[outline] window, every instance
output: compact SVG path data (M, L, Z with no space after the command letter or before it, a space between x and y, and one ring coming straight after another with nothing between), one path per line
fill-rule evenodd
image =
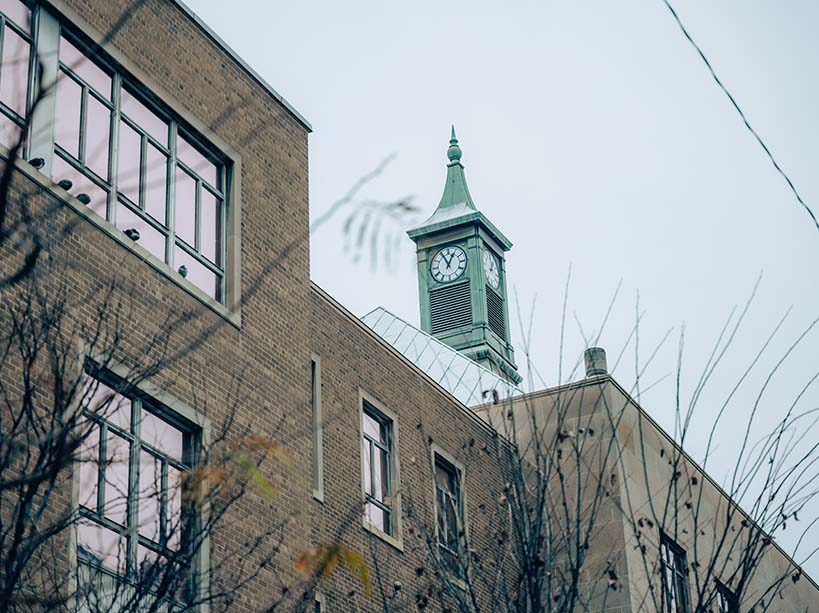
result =
M323 474L323 430L321 404L321 373L319 359L314 357L311 361L311 398L312 420L312 443L313 447L312 464L312 484L313 494L316 500L324 501Z
M689 609L688 598L687 567L685 551L665 535L661 533L660 544L660 560L661 564L663 595L666 613L688 613Z
M52 176L55 181L67 178L73 182L72 194L85 193L90 197L89 208L112 223L215 300L224 302L225 286L226 166L217 152L196 138L171 116L153 108L127 79L102 63L93 61L68 34L64 33L60 40L55 143Z
M133 393L121 393L122 383L109 384L87 377L82 399L90 430L80 450L79 485L80 520L77 525L77 549L80 581L98 581L113 577L126 583L137 582L148 589L166 577L170 577L169 599L184 600L192 591L190 572L178 565L187 544L189 520L183 510L183 484L192 467L195 437L193 429L172 420L165 409L149 398Z
M716 587L716 593L717 613L739 613L739 603L736 594L723 584L717 580Z
M462 576L462 565L460 559L464 521L461 491L460 474L457 468L437 453L434 453L434 475L436 496L437 534L438 551L444 567L457 577Z
M362 471L364 488L365 506L364 514L366 523L387 535L395 535L395 520L393 513L393 422L365 401L363 411L362 422Z
M0 143L9 149L17 143L27 120L29 85L31 81L31 64L32 52L31 21L32 13L30 7L18 0L1 0L0 5Z
M44 173L50 168L53 181L70 180L69 193L88 196L87 208L108 221L215 301L225 304L229 281L226 277L229 167L228 157L191 130L172 113L160 105L100 53L88 51L87 47L43 7L16 0L0 0L0 144L8 148L16 144L27 123L31 119L29 153L45 160ZM29 117L28 109L35 97L38 69L57 76L56 88L42 91L44 98L54 98L54 106L44 103ZM38 41L31 34L39 30Z

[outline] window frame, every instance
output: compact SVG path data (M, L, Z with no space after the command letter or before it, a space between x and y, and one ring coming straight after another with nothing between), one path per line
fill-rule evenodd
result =
M689 593L687 555L685 550L665 533L661 531L659 545L663 606L666 613L690 612L690 602ZM682 600L682 604L672 609L672 598ZM674 579L673 586L668 585L667 575L670 570ZM665 550L670 551L671 563L666 560Z
M34 58L36 53L40 8L38 3L27 0L19 0L21 4L26 6L29 11L29 29L27 33L22 26L0 14L0 64L2 64L6 33L5 29L7 25L19 36L25 40L29 47L29 56L27 70L26 89L24 99L24 114L22 115L0 100L0 113L5 119L18 126L23 137L23 145L18 154L25 160L29 145L29 134L24 133L24 128L31 127L25 125L28 119L36 86L36 74Z
M402 528L402 499L400 483L399 436L397 416L384 407L376 398L359 389L359 426L358 449L361 474L362 525L364 529L380 538L400 551L403 551ZM367 440L373 440L365 433L364 422L365 413L384 426L388 426L387 463L389 494L391 501L391 505L387 505L367 494L364 470L364 459L362 455L362 444ZM389 532L381 529L367 519L366 505L369 501L380 508L387 506L390 519Z
M55 151L56 86L47 91L31 116L18 168L93 225L130 250L156 270L237 328L241 328L241 156L171 94L153 82L153 78L112 45L110 41L61 0L45 3L24 0L24 4L32 10L32 25L27 102L27 109L44 84L55 83L59 72L58 45L61 35L66 36L73 45L88 55L92 64L103 67L114 77L124 77L130 93L153 112L176 121L195 149L208 159L215 160L222 164L221 207L222 230L220 236L221 301L215 299L189 279L183 278L165 258L159 258L123 234L109 219L107 208L116 205L115 199L107 196L106 215L98 215L45 177L52 177L52 159L57 157L80 172L89 185L102 189L96 176L77 168ZM212 268L201 262L204 256L178 245L175 250L215 274ZM117 119L112 115L108 141L116 142ZM46 163L38 171L24 160L42 158ZM42 56L42 80L36 75L34 57ZM0 143L0 156L8 159L9 148ZM111 173L114 153L109 151L109 179L113 180ZM200 152L203 145L208 153Z
M739 599L737 594L720 581L716 579L716 588L715 592L716 604L718 608L717 613L739 613Z
M197 435L194 460L199 461L203 450L211 441L212 424L209 419L161 387L145 379L135 384L128 384L128 389L151 399L166 410L165 416L195 430ZM109 377L115 381L125 381L134 374L131 368L102 354L80 341L78 347L78 358L76 362L76 376L80 377L89 372L92 376ZM197 543L197 548L191 558L189 570L193 578L194 597L203 603L193 609L201 613L207 613L210 609L206 599L210 589L210 573L211 539L206 533ZM75 520L68 530L68 563L71 570L68 579L69 593L79 593L78 524ZM71 506L78 515L80 506L80 484L81 462L74 462L71 474ZM210 507L206 502L192 518L193 526L197 529L208 521Z
M460 587L465 587L464 581L468 570L468 565L463 563L460 557L465 550L468 537L468 525L465 482L466 472L464 466L450 454L436 444L432 444L430 448L433 494L434 536L439 560L446 567L445 559L441 552L442 548L453 555L454 559L459 561L457 571L448 578ZM436 471L439 464L446 470L451 471L455 478L456 490L458 532L458 551L454 552L442 541L439 531L439 515L441 511L438 502L438 493L440 489L436 479Z
M232 160L206 139L186 126L178 114L155 102L142 86L114 63L93 50L70 24L60 23L60 39L68 42L84 57L84 61L104 72L111 79L111 90L107 99L80 75L77 67L70 66L58 55L58 79L68 78L81 87L79 135L79 150L77 156L65 149L55 134L53 155L106 193L106 221L119 228L117 213L121 206L164 239L163 255L152 253L180 275L177 261L186 255L214 276L218 289L213 297L202 287L196 286L212 299L221 304L226 304L228 267L226 263L227 220L230 203L226 188ZM88 165L87 137L89 101L92 97L109 111L107 162L106 177L102 177ZM150 146L165 157L165 185L164 220L154 219L145 208L146 159ZM137 203L121 188L119 154L122 150L121 128L124 124L138 136L140 144L138 175L136 179ZM183 173L194 181L194 239L192 244L178 233L176 223L178 173ZM220 202L217 224L221 231L214 253L215 263L203 255L202 236L202 202L206 193ZM123 93L134 99L148 111L167 124L166 142L160 142L149 130L127 114L122 105ZM216 168L216 185L212 185L179 154L180 139Z
M96 472L96 498L93 509L85 505L82 499L80 476L82 462L76 462L74 477L74 498L78 521L73 525L74 533L72 548L78 574L84 566L101 578L106 576L131 586L139 582L139 546L160 556L171 557L189 546L190 533L200 519L197 515L186 515L184 509L180 507L180 530L177 535L178 545L175 551L167 542L169 535L167 521L169 467L184 473L194 470L201 452L203 429L142 390L130 384L111 370L100 368L88 360L83 367L83 381L97 382L125 399L129 407L130 422L127 427L113 422L108 416L95 415L89 406L82 409L85 419L82 423L92 422L97 430L96 452L99 462ZM124 523L120 524L106 516L105 504L106 472L109 461L106 451L109 433L126 441L129 449ZM119 535L119 541L124 543L125 569L123 573L83 558L80 552L81 541L78 530L79 524L84 522L100 527ZM140 530L139 512L142 493L140 479L143 451L153 459L161 462L159 521L159 543L143 535ZM143 410L183 434L181 459L174 458L167 452L146 441L140 432ZM188 568L184 591L185 600L196 598L201 591L201 561L194 560ZM79 400L91 400L84 391ZM177 602L166 596L162 601Z

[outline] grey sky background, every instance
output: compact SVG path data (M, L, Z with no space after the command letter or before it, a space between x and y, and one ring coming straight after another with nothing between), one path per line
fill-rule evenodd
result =
M515 244L506 261L514 321L517 303L526 330L531 322L530 359L540 376L526 376L524 387L536 389L582 376L583 337L597 332L620 279L623 284L601 339L612 367L634 327L637 291L644 316L639 327L639 363L643 366L670 328L671 332L641 376L641 404L667 431L675 430L675 374L682 324L685 331L680 387L684 411L731 310L746 303L760 274L762 280L747 317L699 399L685 447L702 461L710 424L772 330L790 308L785 324L732 398L718 426L707 470L721 483L728 479L755 405L757 418L750 425L752 443L775 426L819 368L819 329L809 333L766 385L767 375L819 312L819 234L716 85L660 0L544 2L235 2L188 0L193 9L314 125L310 146L311 213L314 218L391 152L398 156L360 195L367 200L412 196L426 217L437 205L443 186L450 123L456 124L470 189L477 205ZM819 37L819 4L813 0L677 0L679 15L809 204L819 215ZM380 305L417 324L419 318L414 245L402 236L391 267L372 267L366 251L358 262L344 245L341 216L312 236L312 279L358 316ZM814 500L777 540L791 550L800 532L819 512ZM636 394L634 338L613 375ZM819 408L819 386L810 386L797 402L797 412ZM819 431L806 418L799 427L802 451L817 443ZM516 324L513 333L519 367L526 374L524 335ZM561 365L561 308L569 266L571 274ZM819 544L819 530L811 531L796 556L800 560ZM819 579L819 557L815 556L805 568Z

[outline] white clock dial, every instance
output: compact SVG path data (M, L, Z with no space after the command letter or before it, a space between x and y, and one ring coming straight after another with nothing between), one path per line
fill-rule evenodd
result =
M488 250L484 248L483 255L483 263L486 279L490 286L495 289L498 289L500 284L500 275L499 268L496 257Z
M444 283L453 281L461 276L466 269L467 263L467 257L465 252L462 248L455 246L449 246L442 249L436 253L432 260L431 267L431 273L434 279L439 282Z

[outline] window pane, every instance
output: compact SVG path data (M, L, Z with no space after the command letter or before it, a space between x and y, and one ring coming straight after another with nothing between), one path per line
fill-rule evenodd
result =
M204 188L201 193L201 241L200 250L202 254L212 262L221 266L221 237L222 233L221 224L222 215L221 208L221 201Z
M13 21L20 27L30 33L30 9L18 0L0 0L0 10L5 16Z
M365 508L365 516L368 522L382 531L388 534L390 533L389 529L388 514L383 510L371 503L366 503Z
M177 236L191 246L195 246L195 227L196 221L195 214L196 182L191 176L177 166L176 174L175 231Z
M126 205L121 202L117 202L117 227L123 231L131 229L136 229L140 236L137 243L161 260L165 261L165 236L134 212Z
M148 142L146 149L145 188L145 211L155 219L164 225L166 224L166 192L167 170L167 156Z
M90 377L86 377L81 396L81 400L86 403L86 409L95 415L100 417L126 431L130 431L131 411L131 401L104 384Z
M93 425L80 445L79 454L80 462L79 487L80 494L79 499L80 505L97 512L98 477L99 469L99 426Z
M184 481L184 473L169 465L168 470L168 487L167 496L166 519L167 546L171 549L177 549L179 543L179 539L182 529L182 490Z
M449 549L455 552L459 551L459 536L457 503L454 497L446 496L444 503L444 508L446 525L447 545Z
M88 167L101 178L108 180L109 141L110 135L110 110L93 96L89 96L88 100L86 120L86 141L85 162Z
M157 458L144 450L140 451L138 505L138 519L139 533L143 536L158 543L160 539L161 478L162 463Z
M141 161L141 135L124 122L120 121L118 160L118 171L117 176L119 192L125 195L135 205L139 205L139 188Z
M4 114L0 113L0 144L10 149L20 141L21 131L19 126ZM22 155L22 149L19 149L18 155Z
M203 155L189 142L181 136L177 137L177 157L183 162L201 178L213 187L218 189L222 187L217 182L217 166Z
M363 418L363 424L364 432L377 441L382 442L381 433L381 426L379 422L367 413L364 413Z
M80 560L107 568L124 575L126 568L125 537L104 528L86 519L81 519L78 523L78 551Z
M143 441L165 453L176 460L182 461L184 435L181 431L170 424L149 412L143 409L140 436Z
M372 496L380 501L384 501L385 494L384 489L383 482L386 476L385 466L386 464L386 455L380 448L373 446L373 450L374 462L373 471Z
M127 515L127 502L130 456L130 442L109 430L106 445L105 486L104 515L109 519L125 526Z
M57 93L55 132L55 139L58 144L75 158L79 158L80 123L82 91L81 86L64 72L60 71L57 83Z
M125 89L123 88L121 92L121 108L122 112L141 128L158 141L167 148L168 142L168 124L140 102Z
M174 263L177 270L184 265L187 269L187 274L186 278L212 298L216 300L221 300L221 278L195 259L177 244Z
M71 194L77 195L81 193L85 193L89 196L91 200L87 207L104 219L106 218L106 207L108 196L108 192L96 184L79 171L61 158L59 154L55 154L52 159L52 177L55 183L65 178L71 180L74 185L71 190Z
M110 100L111 90L111 77L105 73L102 69L97 66L83 54L72 44L62 36L60 42L59 55L60 61L73 71L83 80L106 98Z
M365 439L362 439L362 445L361 449L362 459L362 469L364 484L364 490L366 494L372 495L373 492L372 487L372 477L370 453L370 449L371 443Z
M16 33L9 26L5 26L2 57L2 66L0 72L0 99L21 116L25 116L25 107L28 78L29 54L30 48L29 43Z
M453 492L452 481L453 481L451 472L444 466L436 461L435 470L435 477L436 485L446 491L451 493Z

